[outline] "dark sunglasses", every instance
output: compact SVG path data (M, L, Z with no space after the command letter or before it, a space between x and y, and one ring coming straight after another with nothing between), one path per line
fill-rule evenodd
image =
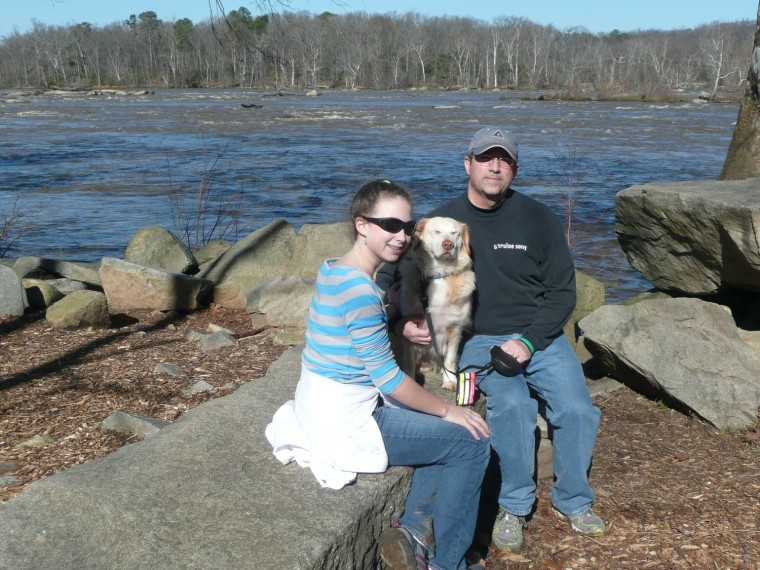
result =
M397 218L390 217L382 218L377 218L364 216L360 216L365 220L378 226L385 231L393 234L397 233L403 229L404 233L408 236L412 236L416 228L416 221L413 220L405 222Z
M498 161L505 164L509 167L514 167L517 163L510 157L500 157L483 154L479 155L473 155L472 158L479 163L484 164L490 164L494 161Z

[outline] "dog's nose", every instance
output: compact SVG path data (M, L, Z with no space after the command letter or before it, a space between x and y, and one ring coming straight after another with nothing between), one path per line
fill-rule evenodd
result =
M444 251L448 252L452 250L454 246L453 242L450 240L444 240L442 243L442 247Z

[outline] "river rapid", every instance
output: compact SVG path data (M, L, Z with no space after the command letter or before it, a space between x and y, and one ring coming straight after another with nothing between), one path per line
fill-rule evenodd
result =
M240 195L241 220L236 239L281 217L297 228L304 224L346 219L348 200L363 182L377 177L395 179L413 192L417 217L466 188L463 160L471 134L484 125L502 126L513 132L520 141L520 171L513 187L552 206L564 222L571 218L571 244L578 269L609 282L609 301L618 301L649 288L647 281L627 264L614 235L614 201L616 192L636 184L717 178L724 161L738 111L738 104L538 101L524 92L327 92L308 98L304 92L286 93L238 90L163 90L154 92L117 94L53 93L15 98L8 92L0 92L0 225L15 209L33 231L24 232L6 256L36 255L88 262L106 256L122 257L129 239L143 226L160 225L176 232L170 190L197 193L204 173L213 172L211 183L219 192Z

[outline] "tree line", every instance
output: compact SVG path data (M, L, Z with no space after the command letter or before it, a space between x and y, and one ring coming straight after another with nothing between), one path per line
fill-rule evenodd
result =
M558 29L550 25L540 25L524 18L501 16L489 23L478 19L455 17L425 17L415 13L398 14L275 12L256 16L243 7L197 23L185 18L165 22L150 10L100 28L85 22L67 26L49 26L35 21L29 33L13 33L0 40L0 87L89 88L96 86L164 87L232 87L288 89L337 88L400 89L411 88L554 89L572 92L590 88L605 94L632 93L646 97L663 95L678 89L698 86L714 95L721 89L737 90L746 78L751 59L755 22L748 20L726 23L717 22L691 29L619 31L593 34L584 28Z

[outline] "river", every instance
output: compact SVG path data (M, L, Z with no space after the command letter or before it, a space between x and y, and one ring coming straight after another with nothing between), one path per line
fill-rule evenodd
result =
M565 221L572 211L571 244L578 268L609 283L609 300L620 300L650 287L644 278L626 263L614 235L614 201L616 192L635 184L717 178L733 132L739 104L539 101L518 92L335 91L308 98L304 92L288 93L236 90L163 90L121 94L49 93L13 99L8 91L0 92L0 226L16 208L28 227L6 256L36 255L91 262L104 256L121 257L130 238L141 226L162 225L176 232L170 189L196 194L204 172L214 174L208 187L227 195L240 195L241 222L232 240L282 217L295 226L345 219L349 198L362 182L378 177L395 179L412 191L417 217L465 189L463 160L470 137L479 127L492 124L505 127L519 138L521 167L514 187L551 205Z

